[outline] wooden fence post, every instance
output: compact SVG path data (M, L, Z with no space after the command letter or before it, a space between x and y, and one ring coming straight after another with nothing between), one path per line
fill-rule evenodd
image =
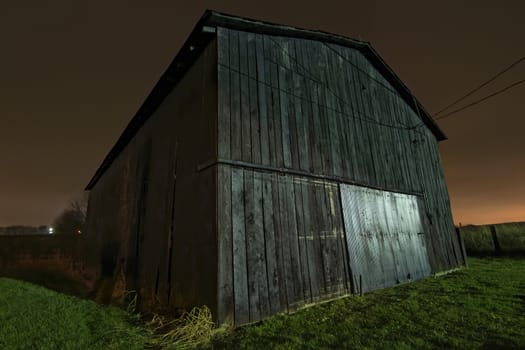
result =
M492 237L494 244L495 250L495 254L498 255L502 253L501 251L501 247L498 239L496 229L494 225L491 225L490 228Z
M460 227L456 227L456 232L461 249L461 251L465 267L468 267L467 261L467 257L465 244L462 236L460 231Z

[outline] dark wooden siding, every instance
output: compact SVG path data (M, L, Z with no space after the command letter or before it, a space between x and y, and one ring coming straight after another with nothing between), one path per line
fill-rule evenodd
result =
M234 309L235 324L252 321L263 315L267 307L283 310L300 302L307 302L321 295L317 290L326 291L327 276L348 276L346 271L330 271L331 268L346 269L348 264L327 264L334 253L311 245L320 244L321 240L308 241L294 240L310 224L341 226L340 216L330 217L326 204L311 214L290 209L294 201L300 200L299 205L306 209L327 200L326 194L316 193L311 186L297 186L294 175L303 174L308 178L322 177L333 184L344 182L408 193L423 195L426 209L424 214L428 232L426 236L430 262L434 272L450 269L463 264L459 243L454 231L447 189L442 171L436 137L423 124L416 111L410 108L391 85L379 74L361 53L353 49L309 40L248 33L218 27L218 158L223 165L219 171L219 208L219 230L219 267L233 266L233 276L225 270L219 270L219 300L228 299L219 315L225 320L229 320ZM256 285L248 279L254 278L251 268L262 263L248 261L253 257L250 244L259 244L252 229L262 236L268 232L276 240L275 249L291 259L283 266L282 257L276 256L277 266L279 305L265 305L271 290L269 285ZM252 212L254 201L258 204L259 181L271 183L272 201L264 204L267 212L274 212L273 231L252 223L260 212ZM324 252L305 259L302 254L310 249ZM270 258L266 256L266 275L274 268L268 265ZM318 277L322 271L324 280L312 278L312 273ZM263 170L274 174L254 175ZM244 298L250 302L246 305L238 302ZM259 180L260 175L274 180ZM250 227L241 226L245 220ZM315 268L326 269L315 273ZM258 305L252 298L259 298Z
M198 171L199 166L217 157L217 136L216 132L217 98L216 42L212 41L178 84L104 174L91 191L90 197L87 235L91 236L91 264L103 264L104 256L114 256L115 264L106 272L114 297L126 290L135 290L140 292L143 307L150 307L158 303L178 308L187 308L195 305L206 304L216 313L216 262L217 248L215 236L215 211L216 175L213 169Z
M223 165L219 165L219 181L220 185L218 194L219 206L219 282L219 321L239 324L249 323L284 310L293 310L302 305L325 298L351 293L342 217L339 205L338 185L296 176L285 176L269 172L262 172Z

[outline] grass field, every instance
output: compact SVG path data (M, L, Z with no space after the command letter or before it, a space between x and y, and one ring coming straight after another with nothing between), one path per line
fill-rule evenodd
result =
M131 349L143 349L146 341L148 333L146 329L132 325L128 320L129 316L124 311L114 308L102 307L91 301L82 300L75 297L65 295L28 283L4 278L0 278L0 349Z
M363 297L354 296L304 309L292 315L278 315L258 324L231 331L218 331L209 343L202 344L200 348L231 349L481 349L525 349L525 259L488 258L484 259L471 258L467 269L436 278L432 277L421 281L367 294ZM143 349L154 343L153 332L146 326L136 326L129 322L130 316L115 308L101 307L91 302L80 300L25 283L0 278L0 349Z
M367 294L363 297L346 298L322 305L305 309L290 316L277 316L258 325L243 328L223 338L215 340L215 348L268 349L448 349L525 349L525 259L495 259L469 259L469 269L446 275Z

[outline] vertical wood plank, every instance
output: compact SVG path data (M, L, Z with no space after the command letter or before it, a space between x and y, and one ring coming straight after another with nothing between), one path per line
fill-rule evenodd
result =
M350 88L347 77L347 71L349 63L346 60L344 51L351 49L338 46L337 45L336 50L341 55L336 58L338 64L337 66L339 70L335 78L338 83L338 91L341 98L340 107L344 114L341 120L341 126L344 131L343 147L344 151L343 162L343 171L345 175L356 179L355 173L357 169L354 163L355 159L356 151L353 146L356 136L353 124L354 124L353 116L352 114L354 106L349 95L349 90Z
M349 274L346 248L344 242L344 233L338 185L331 184L327 184L329 191L329 202L332 219L332 231L334 236L333 249L334 261L336 261L337 267L336 275L337 283L337 293L340 295L345 294L349 292Z
M248 36L249 34L245 32L239 31L239 52L240 84L240 103L241 111L240 109L241 129L241 160L248 162L252 162L252 142L253 138L251 134L252 131L251 126L250 87L251 89L249 70Z
M258 307L261 319L269 315L270 315L270 305L268 281L266 246L267 242L267 236L264 227L264 220L263 185L262 174L258 172L254 172L253 184L254 192L253 190L254 198L253 202L254 206L254 228L255 236L253 242L255 246L256 256L256 268L255 277L258 282L258 294L259 298L258 303Z
M293 216L290 213L290 191L289 180L284 176L279 179L279 197L280 217L281 227L282 261L284 273L283 275L285 282L287 307L289 310L294 308L293 304L296 300L297 278L294 274L296 258L293 253L294 240L290 229L292 225Z
M397 171L396 175L397 179L396 185L398 189L405 190L409 190L409 188L406 180L408 176L407 170L408 166L407 167L406 157L400 156L398 158L399 162L392 162L395 169ZM386 103L386 110L388 114L392 116L392 120L395 124L400 126L405 125L399 118L396 111L394 99L398 97L392 94L388 94L388 99ZM391 141L395 146L395 150L398 155L402 155L404 151L403 144L403 138L406 133L404 130L394 129L392 132L392 137Z
M338 291L339 275L340 263L338 259L335 247L337 242L333 219L335 211L333 196L331 196L331 189L329 184L323 182L321 191L323 201L321 204L323 208L323 213L325 216L325 224L323 228L323 252L325 260L326 274L326 289L329 294L336 294Z
M265 49L265 53L269 56L270 80L269 80L272 87L271 94L271 104L273 119L275 146L275 152L274 154L276 167L285 167L283 140L283 131L281 117L281 97L279 81L279 66L275 63L277 59L277 53L273 39L265 35L264 41Z
M258 72L256 44L255 34L249 32L247 36L248 56L249 87L250 101L250 115L251 137L252 152L251 159L252 163L261 164L262 155L261 148L261 122L259 112L260 108L259 103L259 88L260 82L258 82L259 77ZM264 139L264 143L266 143L266 139Z
M312 302L318 300L321 294L321 287L323 280L323 276L320 267L321 263L319 257L319 249L316 228L316 218L318 214L315 209L315 202L312 200L314 196L314 184L310 181L304 185L301 192L303 205L304 232L304 236L306 255L306 260L310 285L310 294Z
M292 168L292 148L291 139L290 122L289 99L288 92L290 89L288 83L289 79L287 79L288 72L286 68L287 66L287 56L285 51L283 51L282 45L283 45L280 39L273 39L274 50L276 51L275 57L279 63L277 67L278 75L278 85L280 108L282 149L284 168Z
M218 166L218 177L217 181L218 185L217 208L218 216L218 313L218 320L219 324L228 324L233 325L234 321L234 309L233 262L232 221L232 180L230 167L226 166Z
M260 129L260 160L261 164L275 166L270 161L270 151L273 150L274 141L271 132L273 132L273 122L271 130L269 133L269 128L270 119L268 115L268 109L269 105L268 100L269 94L267 70L269 66L265 57L263 41L261 34L256 34L254 39L255 41L256 75L258 81L257 86L257 93L258 109Z
M281 311L286 307L281 304L280 291L280 283L281 281L278 263L280 262L280 255L278 251L281 242L276 239L275 227L275 223L278 219L278 208L274 207L273 193L272 189L273 183L272 176L266 173L262 173L262 188L263 210L264 231L266 255L266 265L268 289L268 299L270 307L270 313L274 314Z
M366 157L362 156L366 153L365 141L363 135L363 124L361 120L361 102L359 96L360 87L359 82L356 78L356 74L353 67L354 59L354 50L345 50L345 57L349 62L346 67L346 73L347 85L349 90L348 93L352 107L352 117L353 115L351 126L354 131L353 147L355 148L355 153L353 154L354 166L354 172L357 181L365 183L369 173L367 165Z
M240 71L239 58L239 33L233 30L229 30L229 57L231 70L230 71L230 138L231 144L230 148L231 160L242 160L242 140L241 136L242 132L241 113L240 81L240 76L238 72Z
M229 69L230 64L229 51L229 33L227 29L219 27L217 30L218 67L218 134L218 158L229 159L230 157L230 145L231 141L230 128L230 73Z
M363 129L369 151L369 165L371 170L368 183L374 184L375 183L382 183L381 178L381 174L379 173L378 156L377 149L374 142L375 140L374 131L375 133L374 123L369 120L374 120L373 112L369 104L373 103L371 96L371 83L367 75L365 75L367 68L364 62L366 60L360 52L355 55L357 67L360 69L357 72L357 78L361 87L360 94L362 105L362 110L361 110L363 122Z
M248 323L250 319L249 298L247 275L246 238L245 226L244 177L243 171L232 167L232 221L233 243L233 258L234 292L235 312L234 317L235 325L239 325Z
M250 322L258 321L261 317L259 302L259 288L260 278L259 274L260 268L259 264L260 242L257 236L260 234L257 230L255 211L256 204L254 203L255 199L254 190L254 175L252 170L244 170L244 216L245 224L246 244L247 282L248 280L249 310Z
M373 162L370 158L372 157L370 144L367 131L368 127L368 123L366 121L365 100L363 99L362 92L366 87L361 81L360 75L363 74L356 68L357 62L358 52L352 50L349 52L350 56L349 58L353 64L351 68L349 68L349 72L352 78L354 87L353 91L357 107L355 110L356 114L356 125L358 129L359 140L360 142L361 155L368 155L359 157L361 161L361 167L364 171L362 179L363 183L368 183L373 184L375 180L375 174Z
M299 81L302 97L301 101L302 121L303 121L302 136L304 144L299 148L304 150L302 154L302 158L303 170L315 173L322 173L319 152L319 142L316 138L315 128L314 126L316 122L313 118L316 118L313 113L313 104L314 104L312 95L315 94L315 87L311 76L305 72ZM299 39L296 42L296 56L299 64L303 70L309 69L307 54L305 46L305 40Z
M294 40L289 38L280 39L281 61L282 66L283 64L286 83L286 90L285 94L288 107L288 126L289 126L291 166L294 169L300 169L299 158L298 129L298 117L296 109L295 98L296 93L294 83L294 77L296 70L295 66L294 47Z
M340 147L341 138L340 131L337 124L337 110L335 93L333 88L334 82L332 79L331 69L332 69L329 59L329 55L326 47L322 46L322 58L323 65L321 82L323 82L325 94L325 99L324 103L326 106L327 125L329 136L329 152L331 153L332 163L332 174L339 176L343 175L342 174Z
M307 234L305 226L304 208L302 192L305 185L304 180L300 179L295 179L293 182L295 197L294 207L296 224L298 248L298 259L301 276L302 285L301 286L301 300L308 302L311 302L312 295L308 262L307 241Z
M325 145L323 141L321 122L319 111L319 102L318 98L319 94L319 85L311 77L305 81L307 85L306 90L307 98L310 102L308 108L310 112L311 119L309 122L310 127L308 128L309 138L309 143L311 147L311 170L318 174L326 174L324 163L324 154L323 149ZM302 40L301 43L303 63L306 67L309 67L312 72L313 66L311 54L310 41Z
M315 204L311 207L315 212L314 216L315 220L314 239L315 248L317 253L317 264L320 288L320 294L323 295L327 294L329 290L328 286L330 283L330 276L327 258L327 253L325 241L326 241L326 234L325 229L328 216L325 205L324 194L324 186L322 183L316 182L312 193L314 197L310 202Z
M299 248L297 225L296 217L295 198L296 197L293 182L293 177L287 175L285 182L285 204L287 219L287 236L289 248L290 267L289 271L292 288L289 289L291 298L289 300L290 305L294 308L298 307L297 303L301 301L304 297L302 289L303 284Z
M311 151L312 145L310 141L309 127L311 119L311 111L308 93L308 82L311 81L311 75L307 66L305 66L303 52L302 39L294 39L294 53L295 73L293 77L294 83L294 89L296 97L294 99L295 106L298 122L298 134L299 156L300 169L307 172L312 171L311 164Z
M323 79L324 71L324 57L321 53L320 43L312 43L309 51L312 58L313 58L312 67L313 73L317 80L318 94L317 98L319 111L320 128L321 138L323 169L323 174L334 174L333 162L333 158L330 129L329 122L330 124L330 116L327 110L327 93L325 83Z
M276 174L271 175L273 207L274 213L273 217L274 219L273 225L275 230L276 260L276 265L278 273L278 279L279 285L278 289L279 295L279 302L282 310L288 310L288 293L289 283L287 270L289 265L286 234L287 230L284 228L287 224L283 212L285 209L283 202L281 187L282 187L281 176Z

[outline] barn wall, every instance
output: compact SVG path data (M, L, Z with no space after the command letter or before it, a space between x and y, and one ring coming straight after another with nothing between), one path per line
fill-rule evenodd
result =
M300 306L330 297L349 294L351 290L338 186L332 182L314 180L298 176L285 176L274 173L249 170L220 164L218 182L220 186L218 196L220 202L219 207L219 320L224 323L243 324L256 321L278 312L295 309Z
M216 111L217 101L216 44L213 40L204 50L172 92L167 97L107 170L91 191L88 212L88 234L91 238L90 263L99 266L101 276L99 289L108 291L116 298L126 290L137 290L140 294L143 308L151 308L158 304L175 308L187 308L199 304L207 304L215 313L216 291L215 277L216 245L214 224L215 208L215 186L216 176L213 169L197 172L198 166L216 157Z
M218 67L219 81L218 158L224 169L219 171L219 240L219 266L231 266L230 252L224 252L222 245L229 247L231 243L230 230L235 234L235 217L228 218L228 209L232 214L238 211L234 208L221 208L235 203L234 174L239 172L235 167L285 174L291 176L303 174L339 183L344 182L408 193L421 194L424 198L427 247L431 266L434 272L450 269L463 264L459 243L454 231L447 190L441 166L436 138L423 124L417 113L412 110L389 83L376 71L362 54L356 50L336 45L295 38L271 36L218 28ZM219 305L235 285L225 271L219 271ZM237 293L242 293L238 298L245 298L246 290L233 290L235 308ZM230 317L229 305L224 307L223 319ZM245 322L245 306L240 312ZM256 225L255 229L261 236L263 231ZM246 169L243 178L246 187ZM233 249L233 258L238 253Z

